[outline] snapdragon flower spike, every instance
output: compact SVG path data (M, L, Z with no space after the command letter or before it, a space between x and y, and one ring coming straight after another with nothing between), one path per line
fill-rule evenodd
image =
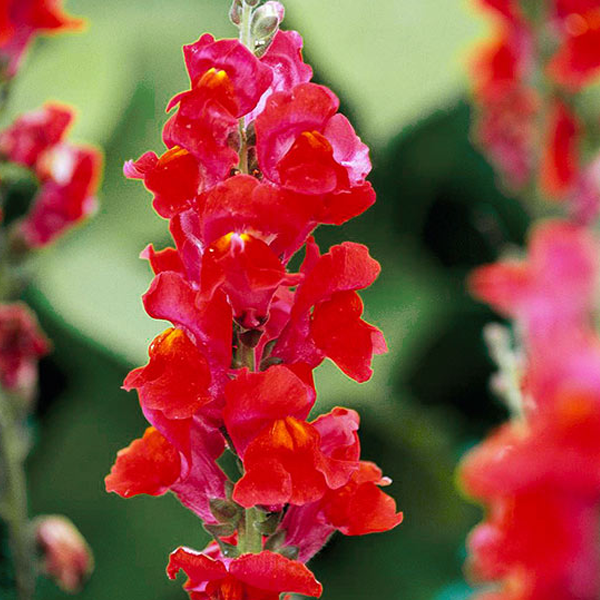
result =
M158 251L150 244L142 253L156 275L142 301L149 316L173 324L151 344L149 364L130 372L123 387L137 390L143 413L153 427L119 454L105 485L121 496L173 493L202 519L217 542L201 553L182 548L172 554L168 572L172 579L181 568L190 577L185 587L193 600L277 600L283 592L319 596L322 588L303 564L338 530L352 536L391 529L402 520L393 500L379 489L389 483L376 466L360 459L357 413L338 407L325 416L307 421L316 399L313 370L327 357L360 383L370 378L372 356L387 351L381 331L362 320L363 304L356 292L375 281L381 269L362 244L343 243L322 256L311 234L319 224L341 224L365 211L376 197L366 178L371 168L368 151L346 118L338 113L339 101L327 88L310 83L312 69L301 60L302 38L295 32L278 31L284 9L278 2L254 3L236 0L230 13L234 23L247 23L243 37L248 47L236 40L216 40L208 34L183 49L191 88L175 96L167 109L174 110L162 133L167 150L161 157L151 151L124 165L125 176L142 180L153 196L154 209L168 221L174 245ZM226 447L235 456L240 476L230 482L216 462ZM291 258L306 244L305 257L298 274L289 268ZM299 552L301 563L287 559Z
M72 17L61 9L62 0L4 0L0 6L0 60L2 64L0 71L3 78L9 78L14 76L18 70L25 51L36 35L43 33L60 32L58 31L79 29L83 25L81 21Z
M322 586L302 563L294 561L272 552L264 551L258 554L246 554L232 560L214 559L204 554L182 547L171 554L167 571L169 577L174 580L179 570L183 570L189 578L184 587L190 595L191 600L221 600L226 598L230 600L278 600L283 592L291 592L313 597L320 597L322 593Z

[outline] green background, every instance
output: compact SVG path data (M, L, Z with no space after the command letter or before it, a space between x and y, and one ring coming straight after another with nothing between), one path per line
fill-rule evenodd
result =
M492 171L470 143L465 65L473 42L485 33L471 6L458 0L286 0L286 28L297 28L305 38L305 59L315 67L316 80L333 88L363 139L373 147L373 180L379 195L376 207L345 227L320 229L317 235L322 247L347 239L367 243L384 268L379 281L363 294L369 320L384 329L391 351L375 360L375 375L369 383L359 386L325 363L317 375L319 413L339 404L358 408L362 416L363 457L376 461L394 481L390 489L405 514L405 522L393 532L353 539L337 536L310 564L325 586L324 600L368 598L460 600L469 594L461 575L465 535L481 513L463 499L455 486L454 469L462 453L505 415L502 406L486 391L490 367L481 338L481 328L493 316L464 292L464 277L473 266L494 259L506 243L521 243L528 219L516 201L498 191ZM208 30L217 36L236 35L227 18L227 0L70 0L69 10L89 20L86 33L48 38L37 42L17 80L8 112L11 117L50 98L77 105L79 116L72 137L104 147L107 162L97 217L36 258L34 283L27 293L56 347L52 356L41 363L41 396L36 423L36 445L29 462L31 513L66 513L76 522L96 552L96 571L81 600L165 600L185 597L178 584L167 581L164 571L168 553L180 544L201 548L207 540L198 520L171 497L122 499L104 492L103 481L117 451L142 434L145 424L134 396L119 389L127 370L145 362L148 342L166 326L145 316L139 299L152 279L146 265L137 255L149 241L160 247L168 243L167 224L151 211L150 196L140 183L123 179L122 163L151 149L161 152L160 136L167 100L188 85L180 48ZM39 588L39 598L57 600L64 595L46 581Z

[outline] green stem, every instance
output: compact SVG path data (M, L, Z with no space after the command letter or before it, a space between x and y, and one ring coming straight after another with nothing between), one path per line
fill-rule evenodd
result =
M243 518L238 531L238 542L241 553L260 553L262 550L262 533L257 529L256 525L259 521L259 514L257 509L253 507L245 510Z
M19 430L20 420L16 407L5 393L0 396L0 464L3 472L4 486L2 502L3 514L4 519L7 523L14 566L17 596L18 600L32 600L35 586L34 557L34 547L29 531L27 513L27 491L24 467L24 442Z

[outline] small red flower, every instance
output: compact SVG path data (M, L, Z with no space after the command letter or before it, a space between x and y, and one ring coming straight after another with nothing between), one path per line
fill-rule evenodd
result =
M325 194L346 190L363 183L371 168L367 147L362 143L345 117L337 112L340 103L335 95L325 87L310 83L297 85L292 91L275 93L268 99L265 110L257 117L256 126L258 160L261 171L272 182L303 194Z
M167 419L189 419L213 399L209 391L211 375L207 360L203 354L182 330L172 328L167 330L153 341L149 349L150 361L146 366L131 371L125 380L123 386L128 391L137 388L141 404L146 408L162 412Z
M315 368L327 356L337 364L347 375L360 382L368 380L372 373L370 365L373 354L382 354L388 350L381 332L361 319L362 303L354 291L371 285L380 272L380 264L369 256L367 248L361 245L348 242L332 247L329 252L321 257L314 241L309 241L307 248L307 257L302 269L305 279L297 288L289 320L273 350L273 354L288 363L304 362Z
M540 176L540 187L548 196L561 199L574 184L580 172L579 145L581 127L576 116L568 106L560 101L556 101L551 109L548 121L548 137L545 147L546 149L542 161Z
M174 446L167 441L162 434L153 427L149 427L142 438L135 440L127 447L118 452L116 461L105 481L107 491L116 493L125 498L140 494L146 494L154 496L161 495L168 491L181 474L181 461L179 453Z
M192 600L279 600L281 593L291 592L313 597L321 597L322 586L302 563L288 559L272 552L264 551L258 554L246 554L231 561L215 560L206 555L187 548L179 548L170 555L167 575L174 580L179 570L183 570L188 576L188 580L184 587L188 592Z
M196 158L188 150L175 146L158 158L154 152L147 152L135 162L129 161L125 163L124 172L128 178L143 179L147 189L155 194L153 205L157 213L166 218L170 218L189 207L201 189L202 181L199 164Z
M576 92L583 86L590 83L600 75L600 9L597 2L588 2L584 1L579 3L568 2L577 6L567 7L565 2L560 3L559 14L563 16L562 31L564 38L560 48L548 65L549 74L560 84Z
M70 594L79 592L93 571L94 561L91 550L81 534L69 519L63 516L56 515L52 516L37 517L34 522L36 542L42 553L42 570L44 574L54 580L61 589Z
M216 459L220 457L224 449L224 441L218 429L196 417L178 432L172 428L167 432L173 439L168 439L155 427L148 428L142 438L135 440L127 447L118 452L117 459L105 481L106 490L127 498L140 494L158 496L170 491L176 494L181 502L207 523L214 523L215 519L210 509L210 500L216 498L225 499L225 486L226 476L216 463ZM185 433L186 438L184 443L184 435L175 440L175 433ZM188 449L182 451L184 444Z
M30 211L20 224L20 232L26 244L33 248L45 246L74 225L96 211L97 201L94 195L98 189L102 160L101 154L96 149L60 144L52 147L39 158L36 165L36 171L41 183L41 187Z
M37 380L37 364L40 358L47 354L50 349L50 343L39 327L37 319L33 313L25 304L17 303L13 304L0 304L0 381L5 388L29 397L34 390Z
M0 6L0 59L4 64L2 70L5 77L11 77L15 75L18 69L24 53L35 35L39 33L47 33L55 31L78 29L81 25L81 21L73 18L61 10L61 0L4 0Z
M334 441L322 439L319 430L319 420L309 423L292 416L285 416L275 419L250 442L243 455L245 473L235 486L233 497L242 506L250 507L258 504L273 505L291 504L302 505L320 500L329 490L335 490L347 484L351 476L359 467L358 460L360 449L356 431L358 427L358 415L352 411L346 411L350 418L337 418L338 431Z
M56 104L47 103L41 108L23 115L17 119L11 126L0 133L0 153L13 162L29 167L34 167L43 153L59 143L64 137L73 119L73 112L70 108Z

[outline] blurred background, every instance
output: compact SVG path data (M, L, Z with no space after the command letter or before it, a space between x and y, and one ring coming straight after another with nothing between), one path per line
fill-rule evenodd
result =
M324 600L376 598L418 600L460 600L469 594L461 573L465 535L481 514L460 495L453 474L460 456L505 416L503 407L487 390L490 370L480 330L494 316L464 292L464 278L473 266L493 260L507 243L520 243L529 220L517 202L499 191L491 169L469 141L468 83L464 70L473 43L487 32L471 5L464 0L283 0L288 12L283 28L300 30L305 40L305 59L313 65L317 81L329 85L342 99L343 109L372 150L378 204L366 214L343 228L321 228L316 235L322 247L348 239L368 244L384 270L378 282L363 294L368 320L383 328L391 353L375 360L375 377L365 385L355 384L327 363L318 371L318 413L340 404L361 410L363 457L376 461L394 481L390 491L405 514L405 522L391 533L353 539L337 536L310 565L325 585ZM168 243L167 224L151 211L151 198L140 183L123 179L122 163L151 149L162 153L160 138L167 100L188 85L180 48L207 30L220 37L236 35L227 18L229 0L71 0L65 3L70 12L89 20L86 34L39 39L16 83L6 119L51 99L74 104L80 113L72 138L101 146L107 154L99 215L38 258L34 283L27 293L56 349L43 363L35 447L28 464L32 513L66 513L78 525L96 553L96 572L80 600L172 600L185 598L179 584L168 581L164 572L169 551L182 544L201 549L208 539L198 520L172 497L123 499L105 493L103 482L117 452L147 427L134 395L119 390L128 369L146 363L148 342L166 326L145 316L140 299L152 277L138 254L149 241L160 247ZM50 583L42 583L39 598L57 600L64 596Z

